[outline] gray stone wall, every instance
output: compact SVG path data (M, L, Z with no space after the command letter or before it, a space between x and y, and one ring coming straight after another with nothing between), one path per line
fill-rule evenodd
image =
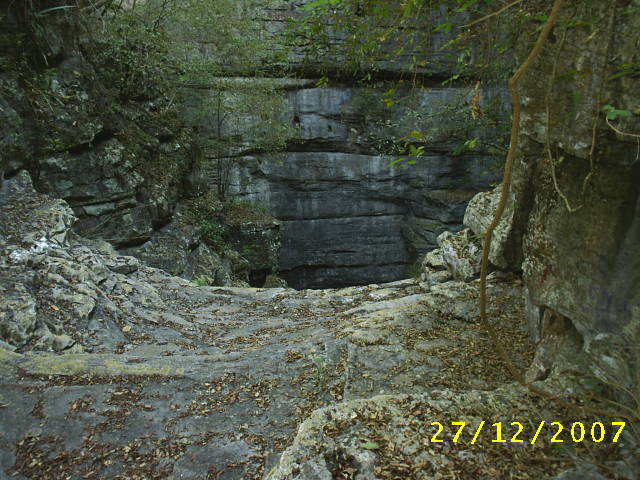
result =
M442 81L457 72L457 54L443 47L455 32L433 32L434 27L444 21L444 6L416 22L416 46L390 58L374 58L371 64L373 79L366 87L350 74L350 64L343 54L345 38L334 32L329 40L333 50L322 56L308 58L304 47L289 53L289 67L304 79L275 79L281 88L281 106L272 112L289 125L283 152L276 155L255 154L260 115L233 109L221 129L217 131L215 111L204 126L205 143L224 143L234 157L221 160L218 152L211 148L196 184L203 189L210 188L220 181L219 161L232 170L229 191L237 197L261 203L282 223L282 247L280 253L280 268L289 283L297 288L361 284L394 280L406 277L410 266L420 255L436 247L436 238L442 231L460 229L466 203L476 192L487 189L499 179L500 156L481 151L459 153L463 141L476 137L502 147L506 143L499 126L470 129L472 87L442 86ZM417 130L428 133L425 154L415 165L389 167L399 156L397 139ZM266 25L277 36L292 18L300 17L305 0L286 3L265 13ZM489 110L503 123L508 123L509 103L505 88L482 88L482 108ZM416 70L424 86L417 89L390 81L389 77L410 75L413 56L424 65ZM304 80L305 75L320 76L324 71L332 72L329 88L316 88L314 78ZM198 90L185 114L207 101L207 90ZM395 89L392 108L385 106L383 92ZM239 99L225 98L230 106Z
M282 221L283 244L280 254L280 269L289 283L297 287L321 287L389 281L405 277L408 266L418 254L435 248L437 235L444 230L460 228L467 200L495 178L489 161L479 156L453 158L442 155L430 155L418 159L416 165L406 168L390 165L394 157L325 152L289 152L276 155L238 158L231 187L238 196L269 205L273 215Z
M288 144L292 151L269 155L242 156L230 160L232 175L229 189L235 196L268 205L271 214L282 221L282 248L280 254L280 268L291 285L298 287L324 287L390 281L406 277L410 265L418 256L436 247L436 238L442 231L460 229L466 203L477 192L487 188L499 178L499 160L484 152L457 154L453 151L462 141L454 119L446 117L447 108L468 102L471 89L455 88L437 88L406 92L410 100L389 109L384 106L381 95L385 88L301 88L290 91L285 101L289 117L297 126ZM391 165L399 156L381 154L397 137L417 129L433 132L426 154L410 166L406 161ZM503 91L488 88L483 94L484 103L506 104ZM496 134L491 131L473 131L486 140ZM216 159L211 159L209 179L213 175ZM406 112L420 112L420 117L411 116Z
M222 126L220 139L215 136L215 114L205 130L212 140L227 144L236 157L220 159L210 150L196 183L201 189L215 188L219 175L218 162L225 162L224 169L231 169L229 191L235 196L260 203L269 208L270 213L283 222L280 267L286 279L296 287L324 287L396 280L408 276L408 269L418 256L436 247L436 238L442 231L460 229L467 201L477 192L485 189L498 180L500 158L485 152L455 153L464 141L475 136L499 145L505 141L494 128L466 129L462 123L471 117L471 87L403 88L397 94L399 101L390 108L383 103L383 92L397 85L382 81L371 87L359 87L341 84L327 88L315 88L313 80L278 79L282 89L281 106L274 111L289 125L285 151L276 155L256 154L246 157L255 147L256 125L261 124L258 116L246 111ZM395 141L413 130L427 131L428 143L425 156L412 165L401 162L394 169L389 166L398 156L385 156L400 148ZM508 98L503 88L484 88L482 92L482 105L507 122ZM199 91L194 106L205 100L206 92Z
M551 315L569 319L572 327L581 336L590 371L611 385L638 391L633 371L637 373L640 315L640 167L638 137L617 133L605 122L604 105L633 112L640 94L640 80L636 73L625 74L624 65L638 65L637 32L640 27L639 16L630 12L640 5L636 0L627 8L612 8L609 4L584 0L566 6L562 17L602 27L591 29L558 27L539 60L523 80L521 89L524 105L521 138L521 153L516 161L511 205L515 212L515 234L523 249L522 267L528 292L528 307L532 333L543 345L546 335L544 317ZM636 135L640 133L640 117L636 114L610 121L616 129ZM522 54L527 46L523 41Z

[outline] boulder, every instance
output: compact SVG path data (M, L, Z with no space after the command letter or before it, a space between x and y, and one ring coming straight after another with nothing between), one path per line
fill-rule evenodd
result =
M5 220L2 231L7 236L7 240L21 242L37 250L43 250L50 244L63 245L66 241L71 228L75 223L77 219L72 210L66 202L42 196L35 191L31 177L26 171L21 171L13 178L5 183L2 194L3 204L3 213ZM24 216L28 216L27 221L16 221Z
M494 265L502 269L510 269L519 270L518 256L512 251L510 243L513 225L514 210L512 201L508 203L500 221L494 230L489 255L489 261ZM489 192L480 192L471 199L464 214L463 224L469 228L479 237L484 237L488 228L493 221L501 194L501 184Z
M194 280L201 278L206 278L209 285L224 286L231 286L233 283L233 271L231 263L228 259L224 259L217 253L212 250L208 245L201 243L186 257L186 264L185 268L181 274L185 279Z
M481 248L473 237L473 235L470 229L465 229L457 233L443 232L437 239L445 265L455 280L469 281L476 277L480 271L481 258L482 252Z
M428 266L436 270L443 270L447 268L447 265L443 257L442 249L434 249L426 254L423 261L423 266Z
M441 249L435 249L426 254L421 265L421 269L420 280L428 284L441 283L451 280L453 278L450 271L447 269L447 265L443 257Z
M2 290L2 301L0 301L0 335L4 341L15 347L22 347L28 343L32 338L38 326L36 311L36 303L32 296L27 292L23 285L18 284L10 288L4 287Z
M188 280L207 279L207 284L218 286L242 285L247 279L248 262L231 249L222 248L217 251L203 241L199 228L191 222L193 222L185 205L179 205L176 209L173 221L153 234L149 241L140 246L121 250L120 253L130 255L152 267L161 269L172 275L180 276Z
M288 284L285 280L274 274L269 274L266 278L264 283L263 288L288 288Z

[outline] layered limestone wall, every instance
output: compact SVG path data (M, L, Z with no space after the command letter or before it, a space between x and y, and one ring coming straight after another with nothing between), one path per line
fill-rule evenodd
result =
M637 43L640 18L631 12L640 5L636 0L627 7L614 8L601 2L583 0L564 7L563 18L601 28L559 28L547 44L540 59L522 81L523 113L520 154L516 162L509 210L513 213L513 229L508 240L522 246L520 257L512 260L514 267L521 262L527 289L528 315L533 336L539 343L538 369L530 374L538 378L547 375L555 359L555 349L545 344L554 342L559 330L566 339L588 354L589 369L607 383L634 391L637 368L640 315L640 171L639 148L640 118L637 113L640 80L632 68L640 62ZM606 122L603 108L606 104L632 114ZM561 367L568 359L559 357L557 366Z
M502 145L504 140L495 129L463 130L460 116L471 118L472 88L452 87L408 88L397 93L401 101L389 108L384 105L383 93L394 85L380 81L375 88L344 85L327 88L313 88L313 81L289 81L279 112L290 125L285 151L277 154L242 155L242 147L235 158L218 159L211 152L198 182L209 187L218 183L217 165L222 161L231 172L228 189L235 197L263 204L283 224L279 268L284 278L297 288L343 286L396 280L407 276L410 265L421 255L436 247L436 237L444 231L460 229L466 203L476 192L488 189L500 176L499 158L486 152L458 152L460 145L467 139L478 137L487 142ZM398 145L393 141L415 130L428 131L429 141L424 156L396 162ZM504 88L486 88L481 91L481 106L504 120L508 115L508 99ZM236 129L221 132L224 140L239 139L249 151L251 131ZM248 115L244 120L248 127L261 121Z
M240 158L233 185L240 196L270 205L271 211L282 222L283 244L280 254L280 267L283 277L295 287L322 287L388 281L407 276L407 266L419 255L435 247L437 235L447 228L459 230L466 202L480 189L485 188L493 178L489 163L481 157L453 158L442 155L426 155L410 168L390 167L391 157L322 152L306 152L257 157Z

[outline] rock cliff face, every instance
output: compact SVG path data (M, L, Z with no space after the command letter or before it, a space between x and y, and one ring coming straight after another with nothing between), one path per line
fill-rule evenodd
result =
M553 316L566 326L564 335L570 340L577 335L588 354L590 370L609 384L634 391L640 319L640 162L638 158L640 123L637 108L639 95L637 32L640 27L636 1L623 8L585 0L565 7L563 17L603 27L592 32L577 28L558 29L541 58L522 82L524 105L521 139L521 154L516 162L511 207L514 219L511 240L515 237L522 246L522 267L528 292L528 312L533 335L544 348L545 337L554 335L553 325L544 319ZM629 117L606 120L603 109L606 105L628 111Z
M375 281L389 281L406 277L409 265L421 254L435 248L437 235L444 231L460 228L467 201L478 191L487 189L500 175L495 157L487 153L456 153L466 134L499 144L503 141L494 131L479 130L463 132L450 113L453 105L468 105L472 89L454 88L430 88L404 92L407 98L399 105L388 109L382 102L384 88L302 88L289 92L283 103L283 109L296 127L288 143L290 151L274 155L255 155L231 159L230 191L236 196L268 205L271 213L282 222L283 246L280 253L279 267L284 277L297 288L365 284ZM393 148L394 140L418 128L431 133L425 156L395 162L402 157L384 154ZM483 105L503 115L507 104L503 89L487 89L482 92ZM415 165L407 165L407 160L415 161Z
M44 16L33 15L37 10L55 6L52 2L41 0L22 9L12 4L0 19L3 34L0 39L0 170L7 179L23 168L27 168L38 191L66 200L78 219L74 226L75 231L89 238L105 240L115 247L142 259L150 265L193 279L201 277L221 286L246 282L255 270L260 280L273 270L277 262L274 250L279 243L277 226L244 225L244 229L254 228L250 235L235 232L233 242L236 249L247 248L245 241L263 248L271 264L265 266L265 259L243 258L227 244L217 252L205 244L199 226L185 222L185 200L193 196L188 179L195 163L190 134L178 118L173 102L148 84L139 83L126 93L106 81L111 71L96 51L95 39L82 34L75 9L57 9ZM26 40L29 48L15 48ZM265 237L262 243L253 236Z
M479 148L470 152L460 148L466 140L478 138L479 142L504 148L504 125L508 123L508 97L504 88L481 88L480 106L498 122L490 126L472 120L472 87L442 86L442 81L458 72L457 55L444 47L454 33L432 31L434 26L444 21L444 9L434 9L414 27L419 37L414 46L391 58L372 58L370 79L364 83L351 73L344 52L346 39L341 33L329 32L330 49L323 56L309 56L308 45L289 53L288 67L299 76L316 75L315 79L273 79L282 95L281 104L271 112L288 126L280 154L256 154L255 130L267 120L251 112L229 112L238 120L221 122L214 111L202 130L204 143L228 143L235 157L221 159L216 149L209 149L197 183L204 189L228 180L228 191L239 198L263 204L282 224L282 244L278 266L284 278L296 288L317 288L396 280L407 276L411 265L419 256L436 247L436 236L446 230L461 229L465 203L477 192L486 189L499 178L499 156ZM294 19L301 17L306 0L286 3L265 13L265 20L276 37ZM425 155L407 167L407 161L389 166L400 158L400 144L394 141L414 131L425 131ZM190 111L207 101L207 90L192 91L194 100L186 106L186 118L193 116ZM416 73L422 88L389 80L409 76ZM317 88L315 84L322 72L332 72L329 87ZM221 180L220 162L231 172L226 180ZM247 83L247 79L237 78L226 82ZM239 99L223 97L230 106ZM414 70L417 61L424 65Z
M298 287L328 287L333 285L366 284L373 280L390 281L407 276L407 265L419 255L435 247L437 235L447 228L454 230L460 228L465 205L470 197L494 178L485 158L472 156L452 158L440 154L422 157L412 168L390 167L393 157L361 155L338 153L306 152L264 157L242 157L232 185L239 195L269 204L274 215L282 221L283 245L280 255L280 268L283 276L292 285Z
M186 139L172 115L162 116L155 103L159 100L143 94L136 99L118 99L117 94L104 84L81 39L77 20L72 11L60 10L37 19L23 18L23 9L9 7L0 21L4 33L0 41L3 63L0 73L0 146L0 169L10 174L24 167L29 169L39 190L66 200L80 220L76 228L86 236L104 238L118 247L140 244L149 239L154 229L170 219L175 202L182 194L182 181L189 169L191 162L184 146ZM20 42L29 43L24 52L15 51ZM44 1L30 8L51 6L51 2Z
M260 149L254 134L264 120L249 113L239 117L232 131L223 128L222 137L233 145L231 192L242 198L266 203L271 213L283 221L280 260L270 251L271 267L257 266L252 276L263 278L278 263L286 278L298 287L362 284L401 278L418 255L436 246L435 237L444 230L460 228L465 201L497 179L492 156L481 151L464 154L457 151L464 140L477 137L499 144L504 140L492 130L465 126L450 111L470 111L471 89L438 87L442 79L456 72L455 55L439 48L452 36L441 31L430 39L430 63L419 71L425 88L412 89L382 80L367 87L347 83L325 88L314 88L316 80L277 79L285 93L278 113L289 127L284 151L275 161L261 154L250 158L242 156ZM130 98L116 98L99 76L100 65L92 64L91 44L81 43L73 12L62 10L42 18L43 38L34 37L33 57L46 56L46 65L33 68L38 87L26 90L16 71L9 68L0 75L3 125L0 131L2 150L1 168L10 174L27 165L38 189L67 201L79 219L74 229L85 236L104 239L158 267L167 266L167 258L177 258L176 266L186 262L185 250L168 252L182 241L173 235L182 226L171 224L178 203L185 197L216 184L215 169L204 165L198 180L193 184L194 158L189 149L190 136L180 127L188 118L177 119L164 100L141 90ZM387 167L397 157L383 155L398 153L394 140L418 128L429 132L427 152L413 168ZM328 68L338 74L344 63L338 54L309 62L301 51L290 54L290 69L308 74ZM381 77L406 74L415 52L407 52L393 61L374 62ZM285 7L265 13L275 32L281 30L305 2L291 2ZM482 90L482 106L504 116L505 94L499 89ZM3 28L18 35L26 27L13 9L3 21ZM392 108L384 107L383 92L396 89ZM187 244L194 249L199 245L196 231ZM267 250L279 243L275 237L265 243ZM222 161L209 151L209 164ZM207 261L222 265L213 256L207 253ZM213 139L204 131L202 143ZM169 253L166 258L156 258L161 251ZM252 247L235 242L240 250ZM266 230L259 235L274 236Z

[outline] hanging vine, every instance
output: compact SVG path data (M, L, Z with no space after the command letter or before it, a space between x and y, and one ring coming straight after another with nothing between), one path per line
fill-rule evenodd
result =
M637 410L614 402L608 402L619 407L627 413L622 413L588 407L580 407L559 398L554 394L529 383L515 365L511 357L499 339L496 331L487 316L487 277L489 261L489 253L494 231L501 220L504 212L511 185L513 165L518 148L522 108L521 99L518 89L518 82L538 58L545 43L557 22L564 0L555 0L548 19L536 42L525 61L521 64L513 76L509 79L508 84L512 99L513 107L513 120L510 145L506 161L500 198L493 220L485 232L480 277L480 321L482 326L488 334L496 351L515 380L531 392L542 397L547 398L564 407L602 416L624 418L631 421L636 421L640 415Z

